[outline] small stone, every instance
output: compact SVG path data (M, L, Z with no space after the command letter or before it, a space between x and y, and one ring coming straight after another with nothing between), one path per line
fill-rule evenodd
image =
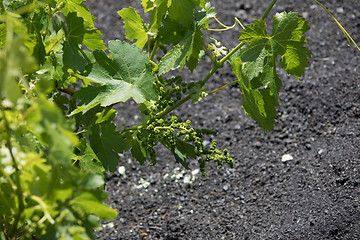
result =
M258 141L254 143L254 146L257 148L261 148L262 145L260 141Z
M208 146L211 142L206 140L203 141L204 147Z
M284 156L283 154L281 161L283 162L287 162L293 160L293 157L289 154L285 154Z
M120 166L118 169L119 174L123 176L124 178L126 176L125 171L126 173L126 169L125 166Z
M225 191L228 191L230 187L230 185L229 184L225 184L223 187L224 192Z
M110 223L105 224L104 223L103 228L107 228L110 229L114 227L114 222L110 222Z
M326 151L323 149L319 149L318 154L321 155Z
M260 182L260 178L255 178L254 180L253 178L252 184L256 184Z
M309 13L307 12L303 12L302 15L303 18L307 19L309 17Z
M344 13L344 9L341 7L340 7L336 9L336 12L342 14L340 13Z
M310 143L306 143L305 146L307 150L311 150L312 145Z

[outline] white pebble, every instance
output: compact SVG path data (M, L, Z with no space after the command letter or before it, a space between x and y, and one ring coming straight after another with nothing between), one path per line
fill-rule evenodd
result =
M119 174L123 176L124 178L126 176L125 171L126 173L126 168L124 166L120 166L118 169Z
M294 159L293 158L290 154L285 154L284 156L283 154L281 161L284 162L290 161Z

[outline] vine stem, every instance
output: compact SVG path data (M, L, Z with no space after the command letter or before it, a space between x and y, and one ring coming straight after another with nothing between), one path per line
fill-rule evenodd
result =
M236 83L238 83L238 80L234 81L223 86L208 93L208 95L213 94L226 88L227 87L228 87Z
M75 92L74 90L69 88L64 89L60 89L59 87L58 91L65 93L71 96L72 96L76 93Z
M158 47L159 43L158 41L155 41L155 44L152 51L150 56L149 57L149 58L151 61L154 57Z
M205 43L204 39L203 38L202 43L205 49L211 60L213 64L216 62L216 59L214 59L211 53Z
M225 62L236 52L244 45L246 44L243 42L241 42L234 48L225 56L219 61L219 62L221 68Z
M6 144L10 154L15 171L16 185L16 193L18 198L18 202L19 208L14 218L14 222L11 230L10 231L10 236L17 231L17 226L20 219L20 217L24 209L24 206L21 183L20 182L19 169L14 155L12 149L13 147L11 141L11 131L9 123L7 119L5 111L1 108L2 114L3 112L3 117L5 125L6 137Z
M264 20L269 13L270 11L273 7L277 1L278 0L272 0L272 1L268 7L265 11L261 18L260 19L261 21L265 21Z

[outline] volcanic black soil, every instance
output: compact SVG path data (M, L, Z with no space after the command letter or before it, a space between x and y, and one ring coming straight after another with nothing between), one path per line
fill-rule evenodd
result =
M280 94L277 122L274 130L266 133L243 112L241 96L238 86L230 87L195 104L185 104L176 112L180 118L192 120L193 127L214 129L219 132L212 138L217 140L219 148L227 148L235 160L235 168L224 167L219 170L214 162L207 165L207 176L203 177L198 170L196 160L191 166L192 170L188 171L176 164L172 155L162 148L158 149L158 164L153 167L140 165L127 153L120 156L118 171L108 177L106 190L109 194L108 204L118 210L119 216L115 221L103 223L104 230L96 232L99 239L297 239L360 239L360 53L354 46L348 47L348 42L334 21L313 0L279 0L266 19L270 27L273 13L284 11L295 11L307 19L311 28L306 36L312 56L305 74L299 81L279 71L284 85ZM97 18L96 25L102 32L104 40L124 39L123 22L115 12L130 5L140 10L140 0L88 0L86 4ZM225 25L233 25L235 16L245 25L260 17L271 0L229 0L213 1L212 5L217 9L217 16ZM349 32L356 42L360 44L360 0L330 0L323 2ZM130 126L138 122L140 117L136 104L129 102L117 106L119 113L117 120L119 124ZM228 65L215 74L208 84L208 88L214 89L232 81L236 78ZM213 35L230 49L238 43L240 27L236 26L234 30ZM209 60L205 59L195 72L184 76L189 79L202 79L211 68ZM282 157L287 154L291 156L292 160L282 161ZM211 27L220 28L212 21Z

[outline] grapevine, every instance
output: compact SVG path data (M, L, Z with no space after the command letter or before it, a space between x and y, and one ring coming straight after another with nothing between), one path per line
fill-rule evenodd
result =
M294 12L276 13L273 18L271 34L267 32L265 19L277 1L273 0L260 19L244 26L235 16L235 24L229 27L221 23L213 6L204 0L142 0L143 12L148 15L149 23L138 14L138 10L132 7L121 9L118 13L124 22L127 41L113 40L104 45L100 32L94 25L94 18L82 0L11 0L0 2L0 216L0 239L95 239L94 230L100 229L99 219L109 220L116 218L117 212L101 202L108 197L104 190L104 172L114 172L119 161L119 154L129 151L140 164L156 165L157 161L156 145L161 144L172 153L176 162L189 169L191 159L197 160L201 173L206 176L206 163L213 160L220 169L224 163L234 168L234 161L227 149L218 149L216 139L208 147L204 142L205 135L217 135L212 129L195 129L190 119L183 119L173 111L188 101L198 102L210 95L234 84L239 85L243 100L243 109L265 131L271 131L274 126L279 104L279 93L282 83L277 73L278 65L298 80L304 73L311 55L306 46L305 34L310 28L306 20ZM139 125L128 127L117 125L114 121L118 113L113 105L131 99L136 102L143 119ZM205 86L220 67L229 63L237 78L217 89L209 89ZM237 23L242 27L236 48L229 49L211 35L211 31L231 31ZM183 78L176 73L186 68L193 72L204 57L210 57L213 67L203 78L192 81ZM349 41L359 48L348 33L328 10L318 1L314 0L329 13L339 26ZM209 21L216 21L222 29L209 29Z

